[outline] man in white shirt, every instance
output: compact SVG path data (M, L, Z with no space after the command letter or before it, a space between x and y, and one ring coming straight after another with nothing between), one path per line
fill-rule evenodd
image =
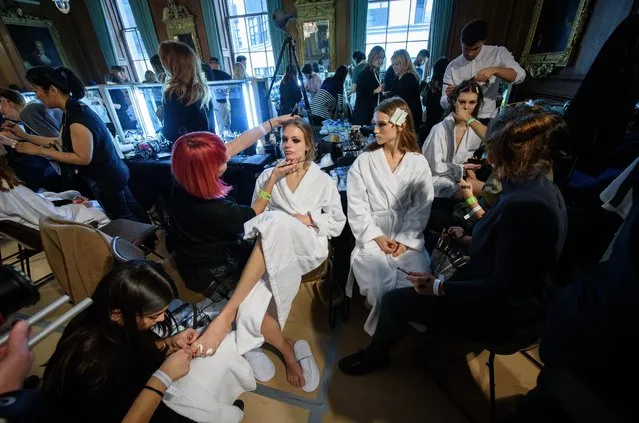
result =
M526 75L524 70L515 60L512 54L505 47L485 45L488 26L486 22L481 20L473 20L464 26L461 33L462 54L449 63L443 78L444 88L440 102L441 106L446 110L449 106L448 98L462 81L473 78L482 85L483 97L483 103L478 114L478 119L485 123L497 114L498 105L496 104L501 80L515 84L522 83Z

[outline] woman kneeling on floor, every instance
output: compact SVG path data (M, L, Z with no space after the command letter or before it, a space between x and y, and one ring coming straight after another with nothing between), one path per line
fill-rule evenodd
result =
M133 261L114 268L98 285L92 296L93 304L69 323L45 369L43 391L62 412L64 421L77 422L114 422L139 423L151 421L166 422L211 421L222 422L239 422L244 413L232 404L240 393L256 388L248 362L238 355L231 334L220 348L223 353L205 360L191 361L192 354L190 346L199 336L193 329L187 329L173 336L162 338L157 336L152 329L170 334L170 322L165 320L168 306L175 296L173 284L160 265L146 261ZM186 377L190 366L193 371ZM207 375L205 380L198 375Z
M479 205L471 212L482 217L474 227L472 236L459 240L468 242L472 268L475 280L443 280L425 272L407 268L413 287L395 290L384 295L377 330L370 345L366 349L342 359L339 364L340 370L351 375L363 375L388 366L390 350L402 336L409 322L418 323L445 335L462 337L471 340L496 344L508 341L519 331L543 321L552 288L552 272L562 250L567 230L567 217L563 198L559 190L545 175L551 165L548 156L548 142L566 127L560 117L540 112L536 108L521 104L507 109L497 125L493 124L486 140L488 159L504 186L498 204L485 213ZM462 188L470 191L471 185L462 180ZM464 232L452 231L453 236L461 238Z
M267 201L268 205L265 212L247 222L244 226L246 238L256 238L257 240L235 291L218 316L193 346L194 353L200 355L214 354L221 340L230 332L233 321L237 321L238 352L245 353L261 346L265 341L278 349L284 356L287 369L287 379L293 385L311 393L319 383L319 374L307 341L297 341L294 345L283 338L282 331L303 276L321 265L328 257L328 239L340 234L346 222L337 188L331 178L314 163L314 143L310 126L300 119L283 124L282 145L286 160L276 167L264 171L257 180L254 197L255 201Z

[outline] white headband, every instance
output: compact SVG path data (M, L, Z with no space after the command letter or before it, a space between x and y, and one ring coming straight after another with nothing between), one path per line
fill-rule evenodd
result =
M400 126L404 124L408 115L408 113L400 108L396 108L393 114L390 119L391 120L389 121L395 125Z

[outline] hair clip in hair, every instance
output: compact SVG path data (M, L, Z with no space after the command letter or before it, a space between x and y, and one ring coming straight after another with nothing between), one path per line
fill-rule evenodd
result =
M390 122L395 125L400 126L404 124L408 115L408 113L400 108L398 108L400 107L396 108L393 114L390 119Z
M479 86L476 86L475 89L476 92L479 96Z

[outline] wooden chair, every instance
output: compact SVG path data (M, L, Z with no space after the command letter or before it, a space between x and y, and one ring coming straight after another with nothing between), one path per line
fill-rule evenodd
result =
M335 323L337 311L333 304L333 294L335 287L334 285L335 281L333 275L333 268L334 250L329 242L329 253L327 259L322 264L312 271L306 274L302 278L301 283L305 284L308 283L314 284L327 283L329 291L329 324L331 328L335 328ZM348 320L349 306L348 299L344 291L344 287L338 284L344 296L342 312L345 320Z

